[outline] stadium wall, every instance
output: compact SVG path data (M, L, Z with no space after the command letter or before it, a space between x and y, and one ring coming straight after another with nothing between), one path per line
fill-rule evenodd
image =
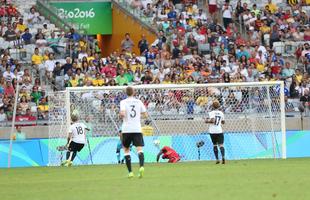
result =
M208 135L201 135L197 136L189 135L181 135L177 136L162 136L158 138L151 136L145 137L145 154L146 162L154 162L159 148L153 144L153 139L159 139L161 142L161 147L166 145L171 146L181 155L183 161L193 161L198 160L198 153L196 145L196 141L204 140L205 144L201 149L201 160L213 160L212 147L210 139ZM227 159L238 159L260 157L273 157L273 149L271 148L271 134L250 134L239 136L235 134L233 135L229 133L225 135L225 144L227 151ZM13 141L12 163L11 167L23 167L48 166L48 145L49 139L29 139L31 140L19 141ZM116 163L116 155L115 153L116 147L119 141L118 137L95 137L90 139L90 143L94 164L112 164ZM310 131L287 131L287 158L302 157L310 157L310 147L307 142L310 140ZM0 167L7 167L7 162L9 147L9 140L2 140L0 143ZM89 164L90 160L88 148L84 148L80 153L75 161L76 164ZM276 136L279 147L277 148L281 149L281 134L277 132ZM49 151L55 154L55 156L59 156L59 163L60 161L60 153L56 151L56 147L54 147ZM138 162L137 153L133 150L132 155L133 162ZM62 141L65 145L65 140Z
M102 54L107 57L111 52L116 51L120 51L121 42L125 37L125 33L130 33L130 36L133 41L135 45L133 51L139 56L139 49L137 45L143 33L146 37L147 41L152 42L156 40L156 35L154 31L149 28L145 26L137 19L132 16L114 2L112 2L112 35L102 35L101 40L102 46L105 48L102 48Z
M163 120L165 121L157 120L156 123L159 129L163 130L167 133L171 134L178 133L183 133L189 127L194 127L200 130L196 130L193 132L202 132L206 130L207 126L203 126L204 122L202 126L194 126L190 123L194 123L194 120L188 120L184 121L182 120L169 121ZM22 128L22 131L26 133L27 138L48 138L48 126L26 126ZM289 117L291 118L286 118L286 124L287 130L298 130L302 129L301 125L301 121L299 117ZM9 137L11 129L10 127L2 127L0 130L0 139L9 139ZM303 129L306 130L310 130L310 117L308 117L303 119ZM237 128L236 127L233 123L226 123L225 128L225 130L232 131ZM232 124L231 128L228 124ZM260 123L264 123L262 120ZM243 127L244 131L246 127ZM236 122L240 119L235 119L237 120ZM169 128L172 127L174 128Z

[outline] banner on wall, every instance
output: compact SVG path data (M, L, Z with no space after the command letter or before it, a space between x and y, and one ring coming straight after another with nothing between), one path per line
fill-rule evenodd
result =
M180 135L178 136L150 136L144 137L145 143L144 153L146 162L156 162L156 156L160 149L159 147L154 145L154 139L160 140L160 147L169 146L176 150L181 155L181 161L210 160L214 160L213 147L209 135L201 135L197 136L189 135ZM67 143L65 139L30 139L32 140L16 141L13 142L13 147L11 167L47 166L49 163L49 154L56 159L54 165L59 165L66 155L64 151L62 155L56 150L57 146L50 145L56 143L51 140L62 140L63 144ZM272 135L267 133L252 134L248 134L244 136L240 136L227 133L225 136L226 155L228 160L254 158L272 158L275 156L279 158L282 155L275 153L272 147ZM119 137L94 137L89 139L94 164L117 164L116 148L119 142ZM287 131L287 158L300 157L310 157L310 146L308 142L310 139L310 131ZM91 164L89 149L87 145L77 156L73 163L76 165L87 165ZM3 168L7 167L7 161L9 149L9 141L0 141L0 167ZM276 133L275 140L278 143L277 148L281 149L281 133ZM134 148L131 153L133 162L138 162L138 155ZM206 143L198 153L196 143L202 140ZM161 162L168 162L162 159Z
M86 30L88 35L92 35L101 34L108 35L112 34L112 13L111 2L77 2L71 1L69 2L51 2L50 4L57 8L58 16L65 20L69 23L73 23L76 29L82 30Z

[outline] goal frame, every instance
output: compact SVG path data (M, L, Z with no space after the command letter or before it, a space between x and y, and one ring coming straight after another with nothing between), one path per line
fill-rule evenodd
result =
M284 81L270 81L268 82L247 82L225 83L215 83L199 84L200 87L230 87L263 86L280 85L280 114L281 128L282 152L281 159L287 159L286 140L285 110L284 89ZM65 108L67 113L71 113L70 100L70 92L79 91L83 91L106 90L122 90L124 91L127 86L103 86L99 87L67 87L65 91L66 93L66 104ZM189 89L197 87L197 84L167 84L163 85L159 84L149 84L145 85L131 85L136 89L159 89L163 88L172 89ZM69 130L71 120L69 115L67 115L66 125Z

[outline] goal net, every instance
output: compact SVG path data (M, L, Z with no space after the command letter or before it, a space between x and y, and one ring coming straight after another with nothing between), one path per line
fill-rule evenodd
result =
M169 146L176 150L181 157L182 161L207 160L214 160L213 148L208 131L209 125L204 122L212 108L212 101L218 100L225 115L225 123L223 127L225 140L224 145L226 149L226 159L230 160L237 159L280 158L286 158L284 99L284 87L282 82L260 82L254 83L206 84L184 85L145 85L133 86L136 90L136 96L146 105L149 116L148 120L142 120L145 144L144 152L146 162L155 162L157 153L164 146ZM58 147L66 144L67 132L71 122L70 115L75 114L91 129L87 136L89 142L75 159L75 164L106 164L117 163L116 151L119 141L118 133L120 128L121 122L118 114L120 101L126 97L124 91L125 87L93 87L71 88L61 92L53 92L49 94L49 166L59 165L62 159L65 159L65 152L59 151ZM132 147L132 158L133 162L138 161L136 150ZM204 142L203 146L198 145L200 141Z

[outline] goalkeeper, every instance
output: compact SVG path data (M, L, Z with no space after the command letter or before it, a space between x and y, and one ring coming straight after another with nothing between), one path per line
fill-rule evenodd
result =
M122 137L121 130L119 130L119 134L120 138L117 144L116 151L116 153L118 164L123 164L125 159L123 155L122 160L121 158L121 149L123 148L122 141ZM131 144L130 147L130 151L132 147L132 146Z
M178 153L173 149L167 146L164 146L160 151L157 156L157 157L156 161L159 162L160 157L162 154L162 159L168 159L168 163L178 163L176 162L180 161L180 157Z

